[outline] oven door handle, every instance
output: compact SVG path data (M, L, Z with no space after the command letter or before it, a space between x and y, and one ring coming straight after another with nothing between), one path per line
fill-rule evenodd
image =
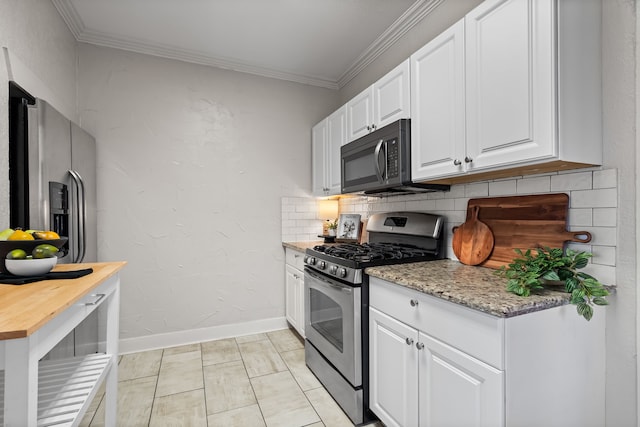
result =
M328 279L319 275L308 269L307 268L306 273L314 279L321 285L326 287L330 287L342 292L350 294L353 293L353 288L350 286L341 284Z

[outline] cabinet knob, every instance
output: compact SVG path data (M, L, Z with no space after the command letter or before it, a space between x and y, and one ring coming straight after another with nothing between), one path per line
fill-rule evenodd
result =
M419 301L415 299L411 299L410 301L410 305L413 307L414 307L418 306L419 302Z
M411 338L407 337L406 340L406 344L410 346L413 344L414 340Z
M371 126L371 130L376 130L376 125L374 124L372 125Z
M424 347L424 343L420 342L418 342L417 344L416 342L416 347L418 350L422 350Z
M367 125L367 130L370 131L371 131L371 126L369 125Z
M474 160L468 156L466 156L464 160L466 163L470 163Z
M458 159L455 159L453 162L454 165L457 166L461 165L462 162Z

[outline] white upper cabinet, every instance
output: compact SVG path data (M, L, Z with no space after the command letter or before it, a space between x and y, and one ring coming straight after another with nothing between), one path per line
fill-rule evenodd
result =
M600 20L601 6L600 0L567 1L549 0L486 0L465 16L463 21L456 24L412 56L413 117L412 124L413 165L412 172L414 181L456 176L476 172L528 167L530 172L544 164L547 171L602 164Z
M411 56L411 86L413 93L411 100L412 120L411 124L412 142L412 180L463 172L462 162L465 156L464 51L464 21L461 20Z
M344 106L338 110L312 128L312 192L314 196L327 196L340 194L341 188L341 170L340 147L346 143L346 107Z
M410 72L409 59L392 70L371 86L353 98L346 104L347 112L347 142L352 141L390 123L402 118L410 118Z

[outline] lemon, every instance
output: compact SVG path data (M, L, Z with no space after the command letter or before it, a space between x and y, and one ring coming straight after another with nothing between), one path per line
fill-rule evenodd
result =
M58 251L57 247L47 244L42 244L37 246L33 249L32 254L34 258L50 258L55 256Z
M27 255L25 251L22 249L14 249L7 254L6 258L9 259L25 259Z
M34 240L34 236L20 229L16 229L8 238L7 240L11 241L14 240Z

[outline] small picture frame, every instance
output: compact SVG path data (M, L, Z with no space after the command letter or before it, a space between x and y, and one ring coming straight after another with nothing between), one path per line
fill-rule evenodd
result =
M336 238L337 240L346 241L358 241L360 237L361 228L361 224L360 220L361 216L360 214L340 214L339 219Z

